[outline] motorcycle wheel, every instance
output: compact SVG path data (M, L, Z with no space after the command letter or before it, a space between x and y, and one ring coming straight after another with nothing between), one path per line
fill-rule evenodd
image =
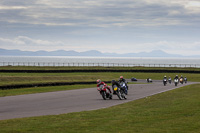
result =
M106 100L106 92L104 91L102 91L101 94L104 100Z
M124 99L127 99L126 95L124 95Z
M121 95L123 99L127 99L126 94L122 92L122 94Z
M112 99L112 96L111 93L109 99Z
M120 92L116 92L119 99L122 100L122 97Z

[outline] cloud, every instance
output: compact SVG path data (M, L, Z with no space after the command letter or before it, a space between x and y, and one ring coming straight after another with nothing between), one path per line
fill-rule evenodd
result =
M6 32L0 32L0 46L1 48L31 50L54 50L58 49L82 51L91 50L103 50L100 52L115 52L122 53L148 51L159 49L166 51L176 52L191 51L197 52L199 48L199 39L200 7L200 2L197 0L127 0L120 1L112 0L60 0L55 1L51 0L16 0L4 0L0 2L0 26L1 30ZM103 49L102 47L107 47Z
M173 0L165 1L167 0L139 0L141 1L129 0L118 1L110 0L98 0L94 1L88 0L67 0L69 1L63 0L54 1L52 0L45 0L27 1L19 0L18 2L14 2L16 4L11 4L12 0L8 2L4 1L0 6L0 11L3 12L4 19L0 21L6 21L10 23L23 23L36 25L59 26L83 26L106 27L118 27L131 26L129 27L138 26L149 26L172 25L180 25L190 24L192 20L186 19L193 14L197 15L200 11L198 1L180 0L175 1ZM9 16L11 12L13 15ZM198 16L194 16L195 18Z
M64 45L67 46L66 44L60 41L50 41L37 39L33 39L25 36L19 36L17 37L12 39L4 38L0 38L0 40L1 48L5 48L14 49L12 48L16 49L23 48L23 50L31 49L32 50L39 50L40 48L42 49L46 48L44 49L50 50L56 47L60 48L64 46Z

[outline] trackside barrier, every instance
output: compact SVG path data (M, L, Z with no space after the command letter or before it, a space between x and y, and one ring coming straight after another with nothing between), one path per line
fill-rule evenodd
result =
M70 66L72 67L76 66L81 67L88 67L86 66L95 67L169 67L167 68L171 67L184 68L188 67L193 68L200 68L200 64L133 64L117 63L74 63L76 62L69 63L53 62L0 62L0 66L56 66L54 67L60 66L64 66L62 67L66 66L70 67Z

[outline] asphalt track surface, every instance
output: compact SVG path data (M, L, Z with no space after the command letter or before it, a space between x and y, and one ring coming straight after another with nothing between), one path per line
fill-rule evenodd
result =
M23 95L14 96L0 97L0 120L4 120L8 119L28 117L48 115L55 115L67 113L93 110L110 107L116 105L128 102L149 96L167 91L187 85L192 84L192 83L183 84L179 84L176 88L174 84L167 84L165 87L161 81L156 81L149 84L129 84L128 100L119 100L117 96L113 95L113 100L103 100L96 87L94 88L83 89L73 90L54 92L42 93ZM144 80L140 80L137 82L145 82Z

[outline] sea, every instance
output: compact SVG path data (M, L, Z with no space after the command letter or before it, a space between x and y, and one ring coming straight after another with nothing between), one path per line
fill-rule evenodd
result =
M130 67L135 66L156 67L195 67L200 68L200 58L184 57L175 57L177 58L167 57L95 57L75 56L0 56L0 66L121 66Z

